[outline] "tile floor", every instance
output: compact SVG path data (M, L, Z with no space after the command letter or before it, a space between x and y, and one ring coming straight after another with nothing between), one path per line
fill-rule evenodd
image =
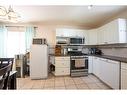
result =
M93 90L95 89L99 90L104 89L102 90L112 89L110 88L103 83L97 78L93 75L90 75L82 77L72 77L68 76L60 77L54 77L54 76L50 74L48 78L49 79L37 80L32 80L28 77L24 78L17 78L17 86L18 84L17 89L20 90L25 90L29 89L29 90L34 89L38 90L45 89L49 90L48 89L54 90L53 89L59 90L60 89L66 90L65 89L71 90L74 89L84 90L82 89L91 90L89 89Z

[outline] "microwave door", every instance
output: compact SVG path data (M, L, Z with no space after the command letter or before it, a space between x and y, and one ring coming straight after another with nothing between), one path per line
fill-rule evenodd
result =
M83 38L82 41L83 44L85 44L85 38Z
M76 44L77 43L76 38L71 38L70 40L70 44Z

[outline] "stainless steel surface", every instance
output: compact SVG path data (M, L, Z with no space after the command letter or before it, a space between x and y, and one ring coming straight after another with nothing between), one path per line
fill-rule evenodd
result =
M82 56L71 56L72 61L74 59L79 59L83 58L88 59L88 56L84 56L86 55Z
M71 37L70 40L70 45L84 45L85 43L85 37Z
M74 72L76 73L71 73L71 76L74 77L83 76L87 76L89 74L86 72Z
M44 38L33 38L32 44L39 44L37 45L47 44L47 40Z
M77 76L81 76L88 75L88 56L84 55L76 56L77 55L69 57L71 58L71 75L72 77ZM76 60L77 61L80 60L80 62L81 62L83 63L80 63L80 66L79 65L78 63L79 63L79 62L77 63L76 65ZM76 66L78 64L78 66L79 67ZM84 64L84 65L83 66L83 64Z

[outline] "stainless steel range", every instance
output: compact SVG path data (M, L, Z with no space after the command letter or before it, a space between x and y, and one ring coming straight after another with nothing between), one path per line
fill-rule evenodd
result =
M82 51L82 50L77 49L77 52L76 50L72 51L74 50L69 51L69 53L71 57L71 61L70 64L71 62L70 74L72 77L77 76L83 76L88 75L88 58L87 54L83 54Z

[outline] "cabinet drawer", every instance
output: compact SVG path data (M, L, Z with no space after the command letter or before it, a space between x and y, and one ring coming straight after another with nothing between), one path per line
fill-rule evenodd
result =
M123 63L122 61L121 66L122 69L127 69L127 63Z
M70 65L70 61L66 60L64 61L56 60L55 62L55 66L58 67L68 67L69 69Z
M62 61L66 60L70 60L70 57L55 57L55 60L62 60Z
M55 68L55 73L56 77L58 75L69 75L70 73L70 68Z

